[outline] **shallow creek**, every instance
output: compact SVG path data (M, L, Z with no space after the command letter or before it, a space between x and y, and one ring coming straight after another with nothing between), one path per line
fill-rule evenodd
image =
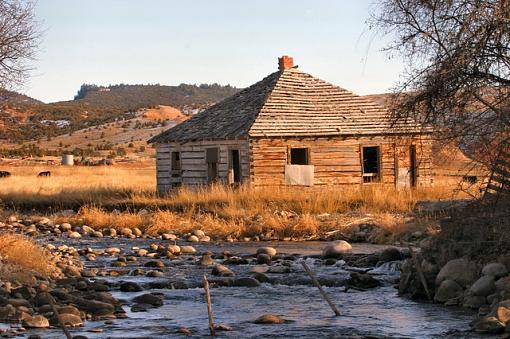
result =
M363 292L351 290L344 292L344 283L350 273L342 268L341 262L331 266L324 265L316 258L327 242L257 242L253 243L221 243L193 244L199 254L205 251L219 253L225 250L240 256L254 254L258 247L271 246L277 249L279 253L301 255L292 264L290 273L267 273L273 280L258 287L218 287L211 290L215 323L230 325L234 330L216 333L219 338L301 338L319 337L338 338L350 335L354 336L419 338L458 337L473 338L473 333L462 332L473 318L473 313L460 308L447 308L439 305L419 303L398 296L393 284L398 278L398 262L387 263L374 271L375 277L383 282L383 286ZM168 259L160 259L168 266L162 269L165 277L153 278L141 276L98 277L116 283L123 281L135 281L145 288L143 292L124 293L112 288L112 295L128 302L137 295L152 292L162 293L165 297L164 306L143 312L131 313L129 305L124 305L128 318L115 320L110 324L100 321L87 321L84 327L72 330L73 335L81 334L91 338L169 338L186 336L175 332L182 327L190 328L193 338L208 336L206 308L203 289L198 287L204 272L210 276L211 268L203 268L195 264L200 255L182 256L175 265ZM65 240L66 244L81 248L85 247L100 248L115 246L128 253L133 246L146 247L151 243L158 241L143 239L95 239ZM326 291L342 313L341 317L334 317L332 312L300 265L299 260L305 260L322 282L326 280ZM278 325L266 325L254 324L253 320L265 313L280 314L288 322ZM353 253L368 254L379 251L385 247L368 244L353 244ZM98 256L96 261L86 263L87 267L110 268L109 262L116 258ZM250 276L253 265L227 265L240 277ZM188 289L153 288L155 283L180 282L187 282ZM57 329L42 331L31 331L26 334L39 334L44 338L62 338L62 332ZM129 264L124 270L131 270L141 266L150 258L139 258L138 262ZM104 332L96 333L88 331L100 327Z

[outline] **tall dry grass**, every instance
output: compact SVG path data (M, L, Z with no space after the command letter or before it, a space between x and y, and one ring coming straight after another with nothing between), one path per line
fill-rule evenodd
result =
M245 186L235 188L219 185L196 188L182 188L165 197L158 196L155 191L155 169L151 167L141 168L101 167L56 167L50 168L53 175L49 178L38 178L36 173L49 168L17 167L8 170L14 173L12 177L0 180L0 199L5 206L21 210L54 211L70 208L80 211L74 220L98 229L109 227L120 228L127 227L132 228L137 227L148 233L154 234L171 231L178 233L184 233L198 228L206 230L211 235L223 236L227 235L246 236L269 233L280 237L313 234L341 227L337 224L325 223L320 220L321 214L373 214L379 216L383 225L392 223L384 221L384 215L404 214L411 211L419 200L453 199L459 196L456 190L457 180L436 182L435 186L412 189L396 189L392 186L376 185L350 186L312 190L269 187L258 189Z
M19 235L11 234L2 234L0 237L0 255L1 259L0 272L0 279L5 280L17 280L23 282L29 282L34 275L43 277L47 277L57 270L50 253L43 249L30 239Z

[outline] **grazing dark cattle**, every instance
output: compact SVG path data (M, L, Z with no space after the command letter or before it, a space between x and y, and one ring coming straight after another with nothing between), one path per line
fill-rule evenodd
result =
M0 171L0 178L4 178L12 176L11 175L11 173L7 171Z
M49 177L51 176L51 172L49 171L42 171L44 172L40 172L38 175L38 177Z

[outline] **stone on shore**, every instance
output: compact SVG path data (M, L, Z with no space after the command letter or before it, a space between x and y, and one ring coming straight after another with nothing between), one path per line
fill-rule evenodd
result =
M348 242L343 240L339 240L339 241L332 242L334 243L328 245L323 249L322 253L322 257L325 258L339 258L343 257L344 254L353 252L352 251L352 247Z
M484 275L471 285L471 286L469 290L472 295L485 297L491 294L496 290L496 286L494 281L494 277L491 275Z
M260 247L262 248L258 248L256 252L257 255L262 254L268 255L268 256L272 257L276 255L277 253L276 249L272 247Z
M483 275L488 275L492 276L497 279L498 278L506 276L508 273L506 266L500 263L489 263L483 267L482 272Z
M24 327L29 328L47 328L50 326L49 321L47 318L41 315L36 315L34 316L29 316L23 319L22 323Z
M476 264L465 259L455 259L449 261L440 271L436 278L436 285L438 286L445 280L453 280L463 287L466 287L474 281L477 277L477 269Z
M125 292L137 292L142 291L142 289L139 284L138 284L134 282L129 282L123 282L120 286L120 291Z
M435 302L444 303L450 300L461 297L463 293L463 288L453 280L444 280L439 287L434 297Z

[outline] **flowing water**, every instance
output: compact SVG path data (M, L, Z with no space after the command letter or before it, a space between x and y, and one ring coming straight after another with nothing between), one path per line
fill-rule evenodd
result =
M350 275L341 261L331 266L323 265L317 257L326 242L288 242L258 243L235 243L199 244L195 246L200 253L207 250L217 253L226 250L238 255L252 255L260 246L273 246L281 253L299 254L290 266L290 273L268 273L273 280L258 287L214 287L211 292L215 323L230 325L234 330L216 333L219 338L310 338L315 337L338 338L348 336L421 338L458 337L472 338L474 334L465 332L474 314L461 308L448 308L434 304L418 303L398 296L393 284L398 278L399 262L387 263L373 271L384 286L363 292L350 290L345 292L344 282ZM203 289L198 287L203 274L210 274L212 268L202 268L196 265L197 256L190 256L174 265L167 259L162 260L167 264L164 277L156 278L133 276L103 277L115 284L121 281L134 281L145 287L144 292L124 293L117 290L112 292L115 297L128 302L137 295L150 292L162 293L165 299L163 307L132 313L129 305L123 306L129 318L115 320L111 323L87 321L84 327L72 331L73 335L82 334L90 338L170 338L184 336L175 332L182 327L191 328L193 338L208 336L207 315ZM116 246L128 251L134 246L147 247L149 240L140 239L128 240L83 240L65 241L77 247L89 246L95 248ZM325 289L340 311L342 316L336 317L313 285L300 264L304 259L325 285ZM275 313L287 320L284 324L274 325L253 324L253 320L265 313ZM381 250L382 246L366 244L353 244L353 252L369 254ZM184 280L192 288L184 289L154 289L155 284L163 285ZM238 277L249 276L252 265L228 265ZM87 262L88 266L107 267L114 258L99 257L96 262ZM60 338L62 333L54 329L42 332L33 330L44 338ZM143 265L145 257L128 269ZM94 328L102 328L102 333L89 332Z

